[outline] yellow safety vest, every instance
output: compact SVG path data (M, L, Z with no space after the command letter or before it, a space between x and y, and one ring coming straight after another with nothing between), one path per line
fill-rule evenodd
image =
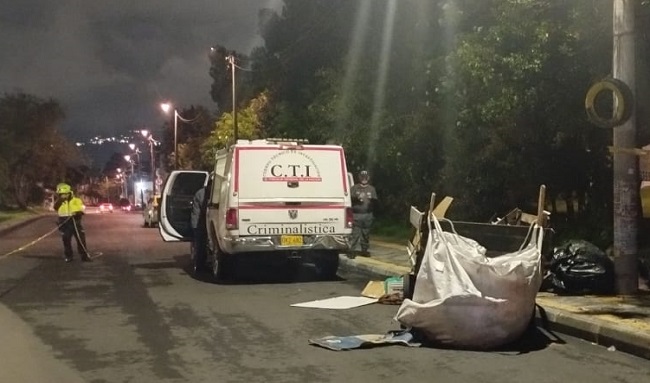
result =
M76 197L72 197L69 201L63 201L61 205L58 210L58 217L67 217L72 216L76 213L80 212L84 212L85 207L81 199Z

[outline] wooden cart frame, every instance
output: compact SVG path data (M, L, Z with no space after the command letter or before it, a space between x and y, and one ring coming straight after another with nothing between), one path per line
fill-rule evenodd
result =
M429 234L429 223L424 219L433 215L439 219L443 230L450 231L455 230L459 235L473 239L486 248L488 257L495 257L507 253L517 251L528 234L531 224L536 223L544 228L544 236L542 246L542 257L549 259L553 249L553 230L548 227L549 219L549 213L544 210L546 189L543 184L539 189L538 208L536 215L525 213L519 209L514 209L504 217L492 223L486 223L455 221L450 221L444 217L454 199L446 196L439 204L435 206L435 193L432 193L428 213L421 212L415 207L411 206L409 221L415 229L415 233L411 241L407 244L407 248L412 267L412 271L404 277L404 298L412 298L416 277L420 268Z

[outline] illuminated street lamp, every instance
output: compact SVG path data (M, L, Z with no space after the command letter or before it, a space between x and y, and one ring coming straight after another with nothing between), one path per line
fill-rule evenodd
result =
M134 154L136 155L138 170L137 174L140 176L141 169L140 160L140 155L141 151L139 149L134 143L130 143L129 146L129 147L133 153Z
M174 117L173 121L174 135L174 169L177 170L178 168L178 157L177 134L177 127L178 113L176 109L172 107L172 104L168 102L164 103L161 103L160 106L164 113L168 114L172 108L174 113L173 117Z
M140 151L134 143L129 143L129 147L137 157L137 158L138 163L140 159L139 158Z
M150 147L151 161L151 172L152 186L153 194L156 195L156 171L154 151L154 145L156 141L153 138L152 134L148 130L144 129L140 132L148 142Z
M178 147L177 132L178 122L179 118L182 122L190 123L196 120L198 116L193 119L186 119L181 116L180 115L175 107L169 102L159 104L161 109L164 113L169 114L172 109L173 111L173 115L174 119L173 123L174 131L174 169L177 170L178 168Z

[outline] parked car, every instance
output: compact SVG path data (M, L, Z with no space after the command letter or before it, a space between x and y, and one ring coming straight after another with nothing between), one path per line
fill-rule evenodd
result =
M112 213L114 208L113 207L112 203L104 202L106 203L101 203L99 206L99 212L103 214L104 213Z
M120 208L122 211L129 212L133 210L133 208L129 200L125 198L122 198L120 201Z
M149 199L143 211L144 225L146 227L152 227L158 224L159 220L159 210L158 208L160 200L160 196L155 196Z

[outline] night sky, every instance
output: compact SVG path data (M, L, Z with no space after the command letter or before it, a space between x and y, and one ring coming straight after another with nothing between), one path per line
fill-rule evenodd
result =
M263 43L258 33L258 13L261 8L281 9L282 0L23 0L0 0L0 92L24 92L44 98L54 98L62 104L67 115L61 130L72 140L85 140L94 136L112 136L147 127L158 129L169 119L158 107L161 102L169 100L179 109L192 105L202 105L211 110L215 107L209 94L211 84L208 54L211 46L218 45L244 53Z

